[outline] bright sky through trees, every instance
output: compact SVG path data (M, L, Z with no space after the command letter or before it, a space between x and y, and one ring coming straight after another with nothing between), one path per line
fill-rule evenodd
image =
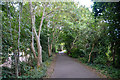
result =
M74 0L75 2L79 2L81 6L82 5L85 5L85 7L89 8L90 11L92 11L91 5L92 7L93 3L91 0Z

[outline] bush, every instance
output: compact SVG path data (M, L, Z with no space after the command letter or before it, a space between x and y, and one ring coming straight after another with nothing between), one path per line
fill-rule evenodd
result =
M42 51L42 61L45 62L49 57L48 56L48 52L43 50Z
M72 48L71 53L68 55L74 58L83 57L85 56L83 55L85 55L83 50L78 48Z
M83 63L87 63L88 59L84 57L80 57L77 59L83 62Z
M95 68L95 69L100 71L101 73L107 75L105 76L110 76L112 78L119 79L120 77L120 69L115 68L112 66L107 66L99 64L87 64L93 68Z
M31 68L32 70L35 65L34 63L35 63L33 60L33 65L29 65L29 64L25 62L21 62L20 65L21 70L20 71L21 75L27 74L27 72L31 70ZM37 65L37 64L36 63L36 65Z
M6 67L2 67L2 78L15 78L14 69ZM0 76L1 76L1 75L0 74Z
M28 66L28 64L27 63L23 63L22 62L23 66L21 64L22 68L23 71L20 72L24 73L19 77L22 78L41 78L45 76L46 74L47 68L50 64L53 59L53 57L51 57L46 60L48 61L43 62L43 64L42 65L38 67L37 66L31 67L33 66Z
M21 78L41 78L45 76L46 74L47 67L51 64L49 62L51 61L47 61L43 63L42 66L38 67L37 66L33 67L28 66L24 66L24 74L19 77Z
M103 64L103 65L107 63L107 57L106 57L102 55L98 55L93 62L94 63L99 64Z
M28 70L30 71L26 71L28 72L26 73L19 78L42 78L45 74L46 70L45 66L44 68L42 67L33 67L35 68Z

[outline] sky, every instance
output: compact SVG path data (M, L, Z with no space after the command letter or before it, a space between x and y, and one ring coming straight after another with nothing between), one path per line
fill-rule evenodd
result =
M91 5L92 6L93 5L93 1L89 0L72 0L75 2L79 2L81 4L79 5L84 5L88 8L89 8L90 11L92 11Z
M91 5L93 5L93 2L91 0L75 0L73 1L78 2L79 1L80 5L84 5L88 8L89 8L90 11L92 11Z

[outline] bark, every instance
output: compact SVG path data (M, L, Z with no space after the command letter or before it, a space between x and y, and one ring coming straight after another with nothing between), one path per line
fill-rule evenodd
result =
M20 48L19 50L20 42L20 31L21 21L21 17L22 7L22 3L19 3L19 23L18 28L19 26L18 37L18 52L17 57L16 61L17 59L16 66L16 75L17 79L19 75L19 69L18 71L19 67L19 56Z
M39 28L39 32L37 38L36 37L37 42L38 54L38 62L37 66L40 66L42 63L42 47L40 43L40 35L43 22L44 18L45 11L45 7L44 6L43 13L40 24Z
M30 10L31 18L32 23L31 21L32 29L32 38L31 47L34 57L37 59L36 53L34 45L34 35L33 31L34 33L35 21L35 17L32 12L33 12L32 9L32 5L30 5L31 7L31 12Z
M48 36L48 52L49 58L51 56L51 52L50 45L50 41L49 37L50 33ZM48 22L47 24L47 28L48 32L49 32Z
M50 13L54 12L60 8L61 7L59 7L55 9L46 14L47 15L52 14Z
M37 43L38 56L37 56L37 66L40 66L42 64L42 47L40 43L40 32L41 32L42 24L43 24L43 20L44 20L45 7L43 11L43 14L41 19L41 22L39 27L39 32L38 35L37 35L36 29L35 29L35 13L33 12L33 8L32 8L32 2L30 1L29 6L30 6L30 14L31 14L32 28L35 35L35 38ZM35 49L34 49L34 44L33 43L31 45L32 45L32 51L33 51L34 55L36 58ZM32 39L32 42L34 39ZM33 37L32 38L33 38Z
M14 52L14 54L15 62L14 60L15 66L15 73L17 78L18 74L16 73L18 73L18 69L17 64L18 66L17 59L17 52Z
M40 40L38 35L36 39L37 45L38 53L37 66L40 66L42 63L42 48L40 44Z
M90 63L91 55L91 54L94 48L94 43L93 43L91 51L89 55L88 63L89 61Z
M51 55L51 50L49 42L49 36L48 39L48 50L49 58Z
M76 36L72 44L71 50L73 48L76 40L77 40L78 36Z
M50 50L52 53L52 51L53 46L51 42L50 46Z
M52 52L53 40L52 40L50 44L50 51Z
M31 48L33 52L34 57L37 59L36 52L34 46L34 42L31 42Z
M43 10L43 14L41 20L39 28L39 35L38 33L40 39L40 35L43 22L44 18L45 11L45 7Z
M54 39L55 39L55 33L56 29L55 29L52 35L53 35L52 42L51 40L50 48L51 52L52 52ZM54 28L54 27L53 26L53 28Z

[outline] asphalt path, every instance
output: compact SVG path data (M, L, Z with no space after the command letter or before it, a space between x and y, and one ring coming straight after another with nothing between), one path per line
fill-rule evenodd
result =
M95 73L88 69L83 65L82 64L77 62L74 60L72 59L74 58L71 58L66 55L62 54L58 54L57 57L56 63L53 74L52 74L51 78L99 78L99 76Z

